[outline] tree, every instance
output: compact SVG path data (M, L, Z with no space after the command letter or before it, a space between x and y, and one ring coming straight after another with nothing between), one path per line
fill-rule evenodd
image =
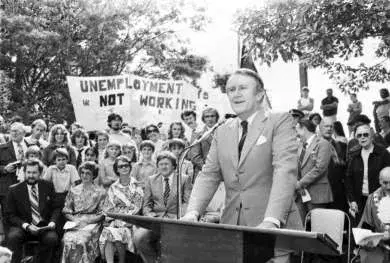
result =
M115 75L131 71L153 75L154 69L158 69L162 76L169 77L172 70L172 63L184 59L190 55L186 50L187 43L176 34L174 28L180 25L187 25L199 31L207 21L203 15L204 9L193 7L193 15L189 16L183 13L183 3L161 0L133 0L129 1L121 0L112 1L102 0L46 0L42 1L28 0L5 0L2 5L1 18L0 67L11 80L11 111L22 116L27 120L38 117L50 118L58 121L66 120L70 122L74 121L74 113L65 78L67 75L86 76ZM207 61L196 70L203 70Z
M386 66L390 56L390 0L352 0L346 1L336 0L303 1L289 0L287 1L280 1L258 10L246 10L238 14L236 21L240 32L245 38L247 44L258 59L269 65L280 58L286 61L298 60L309 67L321 67L326 69L330 77L335 80L341 90L345 92L351 91L355 92L361 89L368 89L369 82L374 81L384 82L390 80L389 70ZM376 56L382 61L374 65L368 65L362 61L357 67L348 62L353 58L360 58L363 54L363 46L365 39L374 38L380 42L376 50Z

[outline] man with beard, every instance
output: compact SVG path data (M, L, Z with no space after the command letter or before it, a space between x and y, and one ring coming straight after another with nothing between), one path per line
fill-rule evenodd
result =
M112 113L108 116L107 123L109 128L108 131L109 137L109 141L117 141L122 145L128 144L129 143L133 145L137 145L136 144L131 138L131 137L121 131L122 127L123 120L122 116L116 113Z
M328 168L328 177L332 192L334 201L333 202L332 208L338 209L347 212L348 209L345 192L345 187L344 180L345 182L346 164L346 156L347 144L339 141L335 141L332 137L334 130L333 122L328 119L324 119L320 125L320 130L322 137L326 140L330 142L333 147L331 149L332 154L330 162Z
M10 229L8 235L8 246L13 252L12 263L21 261L23 244L28 241L35 240L40 241L39 249L38 262L47 263L53 262L54 251L59 241L55 228L57 219L60 213L60 207L54 204L55 196L55 191L52 183L40 179L43 169L43 164L37 159L27 160L23 166L23 170L25 175L25 181L10 187L7 198L6 214L6 218L10 225ZM41 228L45 226L45 229Z

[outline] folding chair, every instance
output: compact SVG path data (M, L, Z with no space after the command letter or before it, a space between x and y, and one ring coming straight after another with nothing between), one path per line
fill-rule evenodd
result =
M347 262L350 262L351 236L351 222L349 216L344 212L340 210L334 209L327 209L318 208L316 209L310 210L305 219L305 229L308 230L308 224L310 221L311 231L314 232L325 233L335 241L338 245L337 249L341 255L347 254ZM343 250L343 239L346 232L347 236L347 251ZM302 251L301 258L301 263L303 263L304 253ZM345 221L347 221L347 229L348 230L344 231L345 225Z

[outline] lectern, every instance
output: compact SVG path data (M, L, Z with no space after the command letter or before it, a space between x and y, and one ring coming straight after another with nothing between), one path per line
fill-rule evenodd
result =
M325 234L312 232L299 231L283 229L261 229L249 227L192 222L187 222L162 218L156 218L112 213L108 213L109 217L120 219L137 226L149 229L153 231L160 236L161 244L161 261L164 263L196 263L194 262L211 263L259 263L266 262L273 257L274 248L287 249L297 251L303 251L317 254L334 255L339 255L337 248L337 244L329 237Z

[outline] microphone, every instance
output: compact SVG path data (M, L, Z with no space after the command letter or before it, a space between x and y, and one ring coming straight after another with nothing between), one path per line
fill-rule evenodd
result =
M191 145L187 146L186 149L192 148L193 147L206 139L220 126L226 122L226 119L221 122L217 123L211 128L207 131L200 137L194 141Z

